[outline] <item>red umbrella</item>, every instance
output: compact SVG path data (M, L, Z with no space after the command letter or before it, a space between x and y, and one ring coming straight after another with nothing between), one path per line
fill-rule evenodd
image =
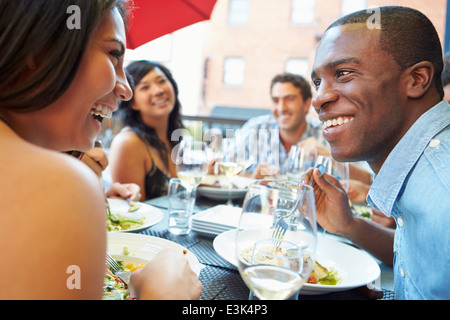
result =
M201 21L209 19L216 0L134 0L134 8L129 26L127 38L127 48L134 49L150 41L184 27Z

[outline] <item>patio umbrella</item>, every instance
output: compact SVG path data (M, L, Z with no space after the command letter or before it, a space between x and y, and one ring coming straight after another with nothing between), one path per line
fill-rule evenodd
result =
M150 41L179 29L198 22L209 19L216 0L134 0L134 8L130 22L127 37L127 48L134 49Z

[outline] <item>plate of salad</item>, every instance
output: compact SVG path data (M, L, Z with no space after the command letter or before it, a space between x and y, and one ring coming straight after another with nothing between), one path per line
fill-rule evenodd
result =
M159 209L150 205L140 202L128 202L127 200L108 198L109 209L107 212L107 232L137 232L145 229L160 222L164 218L163 212Z
M107 250L119 263L122 269L131 272L143 267L157 255L163 248L167 248L175 253L185 256L192 270L193 270L198 277L203 266L191 251L177 243L166 239L141 234L129 233L112 232L107 234ZM126 284L112 273L108 268L105 274L102 300L128 300L133 299L129 294L128 288Z

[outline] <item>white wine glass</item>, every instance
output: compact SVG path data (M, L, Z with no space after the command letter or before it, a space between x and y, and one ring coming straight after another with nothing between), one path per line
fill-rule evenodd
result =
M222 141L222 158L219 164L219 168L222 173L224 173L227 178L228 182L228 198L227 205L233 205L232 198L231 200L231 195L233 187L233 177L237 175L242 172L246 167L246 163L237 161L236 150L236 143L235 145L236 140L233 138L224 138Z
M316 258L317 232L315 204L313 188L307 185L293 182L277 180L259 180L250 186L244 201L240 219L236 233L235 244L239 272L247 286L258 299L284 300L296 295L307 280L313 268Z
M186 188L186 189L191 191L191 194L195 197L196 193L196 189L208 172L208 161L209 153L207 143L202 141L194 141L191 137L187 137L180 142L177 152L176 167L177 175L181 182ZM193 205L195 205L194 201Z
M299 182L303 181L304 176L308 170L314 166L316 162L317 158L317 147L310 145L301 146L293 145L288 155L288 158L285 165L285 170L286 175L289 180Z

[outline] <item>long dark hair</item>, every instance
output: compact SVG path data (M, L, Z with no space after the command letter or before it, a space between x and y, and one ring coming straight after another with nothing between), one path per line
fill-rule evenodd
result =
M96 29L105 13L113 8L117 8L126 22L127 0L121 0L15 0L13 1L0 1L0 16L0 109L12 109L25 112L40 109L56 101L68 88L72 82L78 69L92 32ZM70 15L66 10L73 5L79 8L81 17L80 28L69 28L67 22ZM30 67L30 61L35 62Z
M156 68L160 69L164 74L172 85L174 90L175 97L175 105L169 116L169 120L167 133L167 137L173 148L178 141L171 141L171 134L177 129L183 128L181 117L181 104L178 97L178 87L169 69L158 63L146 60L139 61L136 61L128 65L126 69L130 85L133 91L136 85L151 71ZM131 108L134 102L134 98L128 101L121 101L119 104L119 116L123 125L128 126L142 139L146 141L157 150L163 160L168 164L168 150L163 142L158 137L154 128L144 123L140 115L140 112Z

